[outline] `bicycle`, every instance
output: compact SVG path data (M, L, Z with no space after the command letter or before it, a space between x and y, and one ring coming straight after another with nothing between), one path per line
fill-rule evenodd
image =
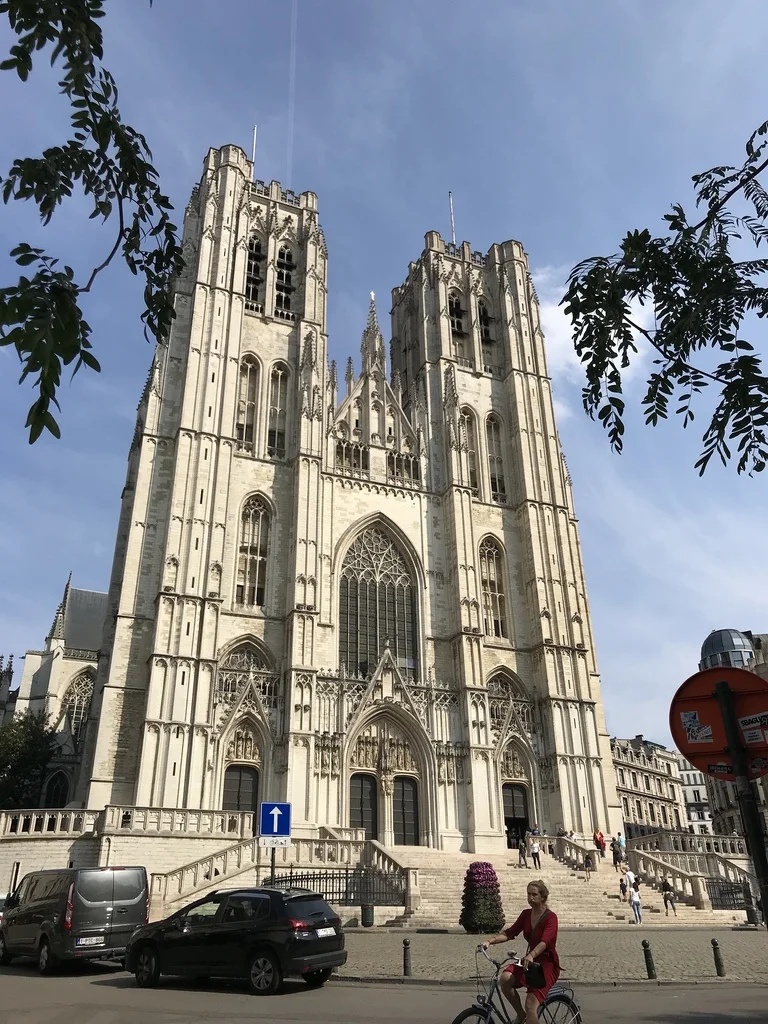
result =
M522 967L524 961L513 952L500 962L490 957L483 946L478 946L475 951L476 967L477 996L474 1004L460 1013L451 1024L513 1024L500 989L500 976L504 968L510 963ZM538 1019L546 1024L582 1024L581 1010L576 1001L572 987L566 982L559 982L552 987L538 1010ZM494 975L486 989L486 981L480 973L479 953L483 955L495 968Z

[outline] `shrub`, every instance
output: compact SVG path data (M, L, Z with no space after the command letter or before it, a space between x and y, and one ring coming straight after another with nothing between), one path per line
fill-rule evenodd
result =
M485 862L473 862L468 869L465 878L461 912L459 923L469 934L498 934L504 925L504 915L501 900L498 878L492 864Z

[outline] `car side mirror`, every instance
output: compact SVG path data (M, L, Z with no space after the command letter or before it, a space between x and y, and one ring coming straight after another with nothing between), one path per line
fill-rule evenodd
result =
M18 904L18 897L14 894L8 893L5 899L4 904L4 909L11 909L15 908Z

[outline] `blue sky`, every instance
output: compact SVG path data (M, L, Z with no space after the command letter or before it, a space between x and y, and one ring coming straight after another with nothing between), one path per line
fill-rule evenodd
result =
M745 138L768 114L763 64L768 34L768 9L748 1L593 0L585 5L541 0L381 0L298 0L295 117L289 124L291 0L154 0L110 0L106 20L106 63L119 82L124 116L146 134L179 219L208 147L237 142L250 152L252 124L259 123L258 177L317 192L330 253L329 323L332 358L357 357L370 290L376 291L385 323L390 290L420 254L427 229L449 236L447 191L454 193L457 235L479 249L512 237L525 244L538 283L563 443L573 477L609 730L622 736L642 732L666 743L668 698L696 667L700 643L713 627L768 629L764 552L766 484L714 468L701 481L693 470L699 438L675 424L651 431L633 414L624 456L612 456L602 431L580 409L581 374L558 303L569 268L585 256L613 252L626 228L657 229L672 200L690 204L690 175L720 162L740 162ZM30 449L23 426L32 391L18 387L15 357L0 348L0 654L41 647L70 568L77 587L106 590L135 409L152 353L139 330L140 288L119 268L106 273L87 309L103 374L82 373L61 389L63 440L44 438ZM43 62L25 86L4 73L0 171L13 160L66 137L66 113ZM9 279L8 250L20 240L38 241L84 272L100 261L110 242L104 232L82 219L83 206L75 199L42 232L22 204L0 210L0 278ZM638 398L643 365L633 376L629 395Z

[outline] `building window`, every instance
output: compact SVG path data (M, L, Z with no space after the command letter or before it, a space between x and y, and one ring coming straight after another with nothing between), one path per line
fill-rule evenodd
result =
M468 486L473 496L478 497L477 452L477 444L475 418L471 410L465 407L461 409L460 419L461 481L463 486Z
M267 446L267 453L270 457L279 458L285 457L286 451L286 426L287 392L289 373L287 367L278 363L272 370L270 378L269 415Z
M632 787L636 789L639 787L637 773L633 771L631 773Z
M499 347L491 333L492 318L489 314L486 302L481 299L478 303L478 318L481 340L484 370L500 377L498 372L501 366L501 359Z
M336 442L335 455L335 468L337 472L353 476L367 476L369 472L369 448L365 445L343 440Z
M248 248L245 295L246 299L246 309L257 312L263 311L263 276L261 266L264 258L261 241L255 237L251 237Z
M281 246L278 253L277 264L276 294L275 303L276 310L291 311L291 295L295 290L292 280L292 274L296 268L291 251L287 246Z
M644 784L646 791L650 792L651 790L651 782L649 776L645 775L647 776L644 776Z
M238 449L251 453L254 451L254 442L257 417L258 390L259 384L259 365L253 357L245 357L242 361L240 367L238 404L237 413L236 436Z
M661 779L656 779L656 782L657 792L659 795L663 795L663 788Z
M465 313L461 305L461 295L454 291L449 294L448 303L448 308L453 349L453 353L460 365L472 366L472 361L467 350L467 335L465 327Z
M351 545L342 564L340 586L339 633L339 662L349 674L365 678L373 671L387 646L403 674L416 678L418 669L416 612L416 591L404 557L389 536L377 526L361 534Z
M642 805L640 800L636 800L636 805L637 821L642 823L643 819L643 810Z
M506 617L503 554L497 542L491 538L485 538L480 546L480 575L485 635L508 639L508 631Z
M420 479L420 465L418 456L393 452L387 452L387 478L388 482L397 486L418 486Z
M67 776L63 771L59 770L53 774L48 783L45 790L44 807L52 809L57 808L62 808L66 805L69 788L69 781Z
M649 819L651 823L656 823L656 816L654 804L650 803L649 806Z
M626 785L625 777L625 773L623 769L618 769L619 784L622 786Z
M487 420L486 425L491 493L492 501L503 505L507 501L502 450L502 438L501 423L496 416L490 415Z
M675 825L677 830L680 831L681 829L681 821L679 812L678 808L674 810Z
M696 803L700 803L701 801L701 797L700 792L698 789L694 789L693 792L693 802Z
M258 496L251 496L244 504L241 517L240 538L236 587L236 603L241 606L263 608L265 599L265 589L270 523L269 511L263 499Z
M62 702L62 709L68 717L69 725L73 741L76 747L80 746L84 736L87 719L93 694L94 682L92 672L84 671L77 676L68 687Z
M668 825L668 816L666 807L663 804L660 809L661 811L661 815L662 821L665 826Z
M624 797L622 799L624 818L628 820L629 814L629 803L628 798Z

